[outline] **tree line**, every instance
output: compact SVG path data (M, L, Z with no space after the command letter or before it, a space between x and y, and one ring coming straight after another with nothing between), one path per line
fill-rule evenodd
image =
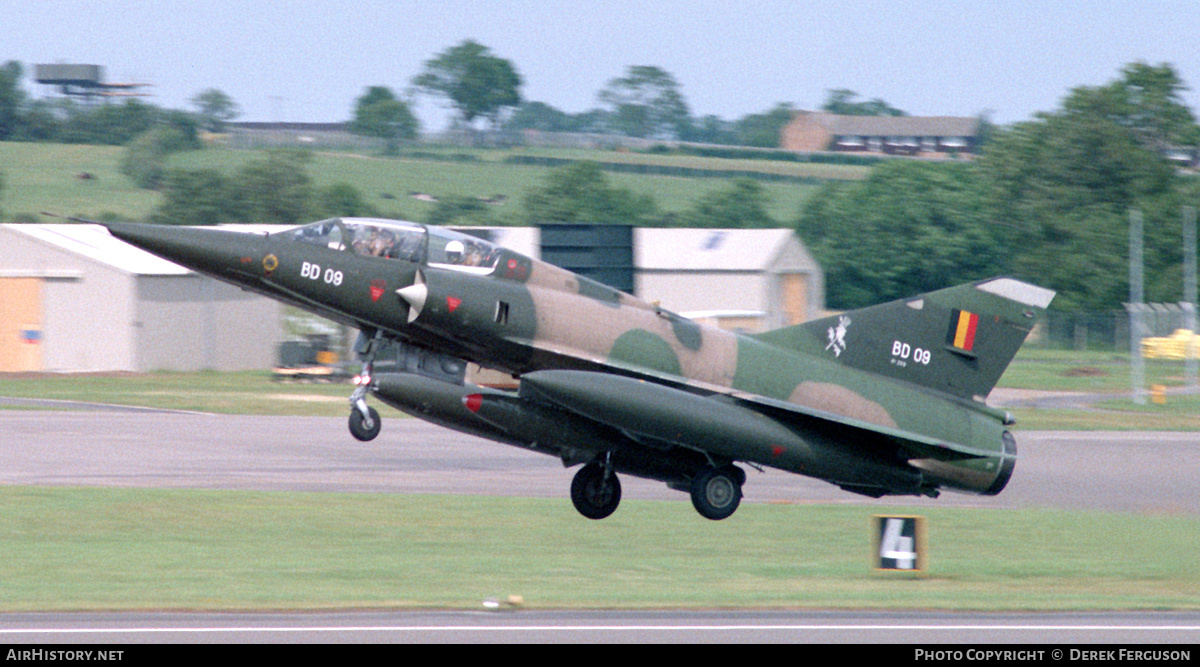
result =
M193 138L201 129L219 131L222 124L238 116L237 105L221 91L214 89L203 90L190 100L195 111L164 109L131 97L120 103L107 103L95 105L81 104L70 98L31 99L21 86L24 68L20 62L8 61L0 69L0 141L36 141L104 145L125 145L141 134L160 126L171 126Z
M794 226L826 271L827 301L832 308L853 308L910 295L930 288L1002 274L1014 275L1057 290L1056 309L1074 311L1116 309L1128 298L1128 215L1136 207L1145 217L1146 295L1150 301L1178 301L1182 295L1181 207L1200 205L1200 178L1180 171L1167 157L1174 151L1200 147L1200 127L1181 97L1186 87L1171 65L1134 62L1122 68L1119 77L1105 85L1072 89L1057 110L1037 114L1032 120L988 131L979 156L970 162L884 161L863 182L826 184L791 221L773 221L766 212L764 191L751 181L737 181L680 214L658 214L652 202L631 193L613 193L596 168L583 166L553 174L545 189L527 196L526 211L534 221L623 221L633 224L677 224L695 226ZM778 145L780 131L793 112L788 104L732 124L713 118L693 120L675 78L655 67L630 67L626 76L612 80L597 97L607 107L572 116L535 101L523 103L503 121L508 128L585 132L614 130L631 136L738 144ZM855 91L835 89L822 107L827 112L852 115L906 115L881 99L859 100ZM441 70L464 72L466 56L457 46L434 59ZM432 89L449 96L451 76ZM476 48L469 57L488 54ZM462 121L472 120L463 106ZM489 122L500 123L494 109Z
M1057 110L1037 114L1034 119L998 128L974 161L946 163L902 160L880 163L863 182L829 185L807 201L795 222L797 231L826 271L827 300L831 308L852 308L918 293L926 289L1005 273L1057 290L1054 308L1065 311L1119 310L1128 299L1129 213L1135 208L1144 214L1146 299L1152 302L1176 302L1182 300L1182 206L1200 206L1200 176L1180 169L1165 157L1173 149L1200 145L1200 126L1180 95L1185 87L1171 66L1131 63L1122 69L1119 77L1104 86L1073 88Z
M398 142L417 138L422 128L411 107L419 95L446 101L455 110L454 127L512 133L528 130L612 134L641 138L770 148L779 146L780 130L790 121L795 108L787 102L731 122L714 115L694 116L674 75L654 65L629 66L623 76L612 78L596 95L598 107L579 113L565 113L544 102L523 99L521 91L523 80L515 64L470 39L429 58L401 92L384 85L368 86L354 102L348 128L354 133L386 139L389 151L394 151ZM191 124L196 129L220 132L224 124L239 117L239 106L222 91L210 87L189 100L192 111L164 110L136 99L90 106L67 99L31 99L20 86L24 70L20 62L10 61L0 67L0 140L125 145L158 124ZM830 90L822 109L835 113L870 114L904 114L881 100L857 101L853 90Z
M791 120L794 108L784 102L762 113L749 115L737 121L726 121L714 115L693 117L676 77L659 67L646 65L629 66L624 75L610 80L597 94L598 107L581 113L567 113L541 101L524 100L521 94L522 79L515 65L470 39L448 49L426 62L421 72L411 80L409 95L426 95L442 99L456 109L455 125L470 130L482 122L490 131L508 133L532 130L551 132L617 134L630 137L763 147L778 147L781 129ZM393 141L415 138L420 129L404 97L382 85L369 88L356 102L352 131ZM831 91L826 106L843 102L852 91Z
M1170 64L1129 63L1109 84L1071 89L1058 108L1009 126L993 128L975 160L944 163L907 160L883 160L863 182L825 184L791 220L772 220L765 191L753 181L734 181L702 197L686 212L661 212L650 197L612 187L597 164L579 163L552 171L542 185L525 194L523 210L499 219L484 203L464 197L442 198L427 222L529 224L557 221L728 227L793 226L826 271L827 301L831 308L850 308L909 295L935 287L1007 273L1059 291L1054 307L1061 310L1118 310L1128 294L1128 218L1130 209L1140 209L1145 219L1146 296L1151 302L1181 299L1181 206L1200 206L1200 178L1177 169L1165 156L1200 145L1200 127L1181 97L1186 87ZM193 99L197 114L160 110L135 100L83 110L61 101L27 103L19 89L20 67L10 62L0 69L0 139L80 139L127 144L126 172L143 186L162 188L166 197L154 219L200 225L218 221L295 222L317 215L377 214L348 183L317 191L305 175L303 154L273 153L229 177L215 172L169 172L162 168L169 153L194 147L198 129L216 127L236 116L236 105L215 90ZM693 119L675 79L656 67L631 67L596 96L605 108L572 115L520 98L520 75L512 64L469 40L433 57L413 80L410 93L442 96L456 109L460 125L555 131L618 131L637 136L778 145L779 129L792 116L789 104L730 123L715 118ZM403 98L384 86L372 86L355 102L354 131L395 140L415 135L419 127ZM903 115L882 100L859 100L853 90L830 90L824 109L845 114Z

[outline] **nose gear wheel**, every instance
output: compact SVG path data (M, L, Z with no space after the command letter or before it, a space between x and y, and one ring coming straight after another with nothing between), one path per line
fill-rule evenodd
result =
M382 425L379 412L366 404L366 396L373 384L373 363L376 352L382 345L384 339L377 330L372 336L363 331L355 347L363 358L362 370L356 381L358 385L350 398L351 409L348 421L348 425L351 435L361 441L370 441L379 435Z

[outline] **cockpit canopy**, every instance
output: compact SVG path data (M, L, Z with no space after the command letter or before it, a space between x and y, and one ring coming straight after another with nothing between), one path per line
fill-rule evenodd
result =
M359 255L401 260L481 274L491 273L499 261L503 250L488 241L442 228L430 228L414 223L364 218L335 218L310 224L288 232L292 239L341 251L349 251Z

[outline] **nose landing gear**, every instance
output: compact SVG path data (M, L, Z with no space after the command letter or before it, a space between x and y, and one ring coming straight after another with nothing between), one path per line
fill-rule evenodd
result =
M365 373L360 376L362 382L351 397L350 402L352 407L349 417L348 424L351 434L357 439L364 442L372 440L380 433L382 425L380 415L374 408L366 405L365 396L369 388L371 380L369 374Z
M366 396L373 384L373 364L376 351L382 343L382 336L377 332L370 336L362 331L355 347L363 361L362 371L355 379L357 387L349 399L351 407L348 424L351 435L362 442L370 441L379 435L382 425L378 411L366 404Z

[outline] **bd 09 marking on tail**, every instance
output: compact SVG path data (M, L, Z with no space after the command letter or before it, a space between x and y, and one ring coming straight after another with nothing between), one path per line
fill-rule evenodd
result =
M930 363L932 356L931 350L914 346L899 340L894 340L891 351L891 363L897 366L906 367L910 361L913 363L926 366Z

